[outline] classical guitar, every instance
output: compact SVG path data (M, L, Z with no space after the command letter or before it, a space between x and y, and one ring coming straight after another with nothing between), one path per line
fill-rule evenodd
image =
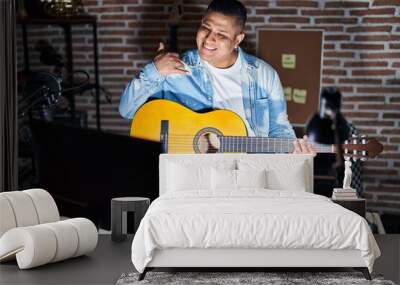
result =
M289 153L293 152L293 139L283 138L253 137L247 137L247 132L245 124L237 114L228 110L216 110L205 113L197 113L177 103L168 100L157 99L148 102L139 108L132 121L130 133L132 137L158 142L162 141L161 136L163 136L167 144L167 153L213 153L217 152L226 153L230 152L235 153L245 152L248 153ZM352 137L349 142L342 145L345 155L362 159L375 156L381 152L383 148L381 144L375 139L368 139L364 137ZM317 153L334 153L336 150L334 145L326 145L311 143ZM167 123L168 127L167 132L163 131L162 126L163 123Z

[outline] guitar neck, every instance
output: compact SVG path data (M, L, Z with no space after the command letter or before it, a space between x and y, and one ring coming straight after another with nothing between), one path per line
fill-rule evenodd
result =
M220 136L220 152L225 153L230 153L228 152L237 153L245 152L248 153L292 153L294 149L293 143L293 139L283 138L254 137L235 136ZM314 150L318 153L335 153L333 145L327 145L308 142L308 144L313 146Z

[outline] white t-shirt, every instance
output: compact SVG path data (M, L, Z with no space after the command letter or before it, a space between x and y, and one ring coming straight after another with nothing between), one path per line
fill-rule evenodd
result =
M234 112L240 116L245 123L248 132L248 136L255 136L255 134L251 128L246 118L244 109L242 92L241 81L241 69L242 65L240 55L238 55L236 62L232 66L228 68L217 68L213 66L207 62L202 60L202 61L208 72L212 78L214 92L213 103L213 107L217 109L225 109L230 110Z

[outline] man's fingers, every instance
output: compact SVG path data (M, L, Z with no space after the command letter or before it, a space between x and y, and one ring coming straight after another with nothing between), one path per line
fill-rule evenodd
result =
M306 152L307 150L305 143L303 139L299 139L299 145L301 154L302 153Z
M299 143L298 143L297 139L293 141L293 144L294 148L293 153L299 153L300 151Z
M169 52L165 54L170 57L177 58L179 59L179 54L177 53Z

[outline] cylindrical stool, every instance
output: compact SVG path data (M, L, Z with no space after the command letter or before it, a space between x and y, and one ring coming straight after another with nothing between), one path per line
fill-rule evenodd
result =
M134 233L139 226L141 220L144 216L150 204L150 199L141 197L121 197L119 198L113 198L111 201L111 237L112 241L122 241L126 239L127 235L127 212L134 212Z

